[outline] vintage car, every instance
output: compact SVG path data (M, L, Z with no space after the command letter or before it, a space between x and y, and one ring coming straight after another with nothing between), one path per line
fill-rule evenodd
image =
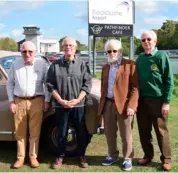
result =
M9 104L6 89L6 84L8 76L8 72L11 66L12 62L16 59L22 57L19 55L10 55L12 56L1 57L0 60L0 141L14 141L15 139L14 123L13 116L9 109ZM87 128L90 134L93 134L97 132L97 128L100 124L102 118L97 115L97 110L99 101L100 85L100 81L94 80L93 78L93 81L94 85L93 85L91 94L87 97L87 102L85 107L86 121ZM55 122L55 115L54 106L55 106L53 101L51 101L51 105L52 105L49 111L48 112L44 114L44 118L42 126L41 133L40 145L44 145L50 149L54 152L57 150L57 130ZM77 147L77 143L75 131L71 122L68 130L68 134L66 152L67 155L75 155L76 153ZM44 57L41 57L39 54L36 58L43 58L49 65L49 61Z

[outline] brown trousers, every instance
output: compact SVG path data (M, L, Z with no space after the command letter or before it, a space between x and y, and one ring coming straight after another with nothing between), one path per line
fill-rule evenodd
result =
M29 157L32 158L37 158L38 151L39 139L42 121L43 115L43 107L44 99L42 96L31 100L26 99L22 99L18 97L15 98L16 110L16 112L14 116L16 137L17 143L17 158L25 158L26 149L27 137L27 128L29 128L29 148Z
M163 116L161 113L162 103L163 105L163 99L159 98L152 99L140 98L139 101L137 113L137 119L139 132L141 144L144 152L144 157L147 157L151 159L153 158L154 154L151 131L152 131L152 126L153 126L155 131L158 143L161 153L161 155L160 160L164 163L170 163L171 161L171 151L169 139L169 134L167 126L168 119L168 115Z
M108 155L112 157L113 159L117 159L118 157L119 152L117 146L117 134L118 128L119 126L119 130L122 142L122 150L124 159L132 159L133 157L133 145L132 134L133 120L133 116L120 115L118 112L114 102L107 100L105 104L104 111L103 109L104 123L105 134L106 138L108 147Z

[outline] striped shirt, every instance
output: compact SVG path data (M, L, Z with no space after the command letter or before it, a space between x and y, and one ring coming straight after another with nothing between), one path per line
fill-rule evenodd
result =
M113 88L115 81L116 76L118 71L121 60L121 57L116 64L110 64L109 75L108 80L108 84L107 97L109 98L113 98L114 97Z
M6 87L9 100L9 102L14 101L14 96L25 97L30 97L38 95L44 95L45 97L45 101L49 102L51 97L51 95L46 88L46 79L48 68L48 67L45 61L39 58L35 58L32 64L33 65L25 65L24 59L22 58L18 58L18 59L14 61L8 74L7 86Z

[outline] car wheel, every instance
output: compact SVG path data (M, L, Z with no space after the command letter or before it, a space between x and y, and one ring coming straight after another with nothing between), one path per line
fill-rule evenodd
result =
M44 142L47 143L47 148L49 148L52 153L55 154L56 154L58 150L57 139L58 135L57 128L55 122L55 116L52 115L45 120L43 124L41 137L43 142L42 143ZM77 152L77 142L76 133L74 128L72 124L69 125L69 126L67 138L66 149L66 156L76 156Z

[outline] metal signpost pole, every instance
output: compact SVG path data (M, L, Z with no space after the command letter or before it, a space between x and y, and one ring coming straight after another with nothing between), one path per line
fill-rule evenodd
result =
M91 36L88 36L88 59L89 65L88 63L89 67L89 68L91 72L91 57L92 59L91 52Z
M93 57L93 77L96 77L96 38L97 37L93 36L93 55L92 53Z
M130 59L134 59L134 33L133 35L134 31L134 25L133 23L133 28L132 31L133 32L131 37L130 38L130 46L129 57ZM133 22L134 23L135 23L135 2L133 1L132 9L133 11Z
M130 38L130 43L129 47L130 47L129 55L129 59L134 59L134 37L132 36L128 38Z

